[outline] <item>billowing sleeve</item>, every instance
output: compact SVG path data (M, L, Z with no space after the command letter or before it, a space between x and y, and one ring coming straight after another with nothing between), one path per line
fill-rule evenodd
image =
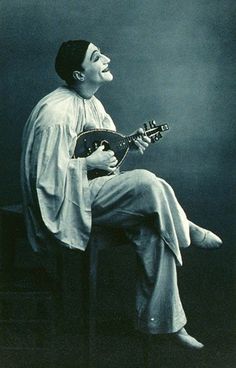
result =
M36 133L34 144L35 156L35 168L36 192L42 219L49 231L53 233L56 238L71 248L85 249L88 242L91 226L91 211L90 196L85 158L80 158L76 159L72 158L76 140L76 133L67 125L61 125L57 125L48 127Z
M116 127L111 117L107 112L105 115L102 123L104 128L116 131Z

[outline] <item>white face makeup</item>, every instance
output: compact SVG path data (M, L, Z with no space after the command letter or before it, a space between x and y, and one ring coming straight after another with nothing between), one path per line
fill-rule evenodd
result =
M84 76L84 80L92 84L99 85L103 83L108 82L113 80L113 76L110 71L109 68L110 59L106 56L101 53L100 49L95 46L94 44L90 43L87 50L82 66L84 70L80 73Z

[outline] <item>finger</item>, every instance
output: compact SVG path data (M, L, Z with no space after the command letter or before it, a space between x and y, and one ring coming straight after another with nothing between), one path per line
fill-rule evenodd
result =
M113 169L115 169L117 165L117 163L113 164L110 164L109 167Z
M151 143L151 139L146 135L145 135L142 137L143 141L144 141L148 143Z
M104 151L105 147L104 145L100 145L97 149L97 151Z
M109 160L109 165L113 166L117 164L118 162L118 160L114 157Z
M108 165L113 164L117 162L118 162L116 157L114 156L108 156L106 159L106 161Z
M141 138L139 138L137 139L138 143L142 146L140 147L146 147L144 148L148 147L149 143L148 145L148 142L145 141Z
M138 148L142 147L143 144L142 139L138 138L137 139L135 142L135 143Z
M117 158L112 164L111 166L117 166L118 162Z
M138 149L141 147L142 147L141 142L141 140L137 138L137 139L134 140L134 142Z
M139 147L139 151L142 155L144 153L144 149L141 147Z
M116 162L117 160L118 159L114 156L113 156L109 158L109 162Z
M141 140L140 141L140 142L143 141L147 143L151 143L151 139L144 133L143 135L138 137L137 139Z
M147 148L149 145L150 144L144 141L141 141L140 144L142 148Z
M110 150L107 151L109 157L115 156L115 155L114 151Z
M136 141L135 142L135 143L140 153L143 154L146 147L145 147L142 145L141 144L138 140Z
M117 167L113 167L109 166L107 168L108 173L109 171L110 173L115 172L116 168Z
M139 128L137 131L138 133L142 135L145 134L144 129L143 128Z
M139 148L140 145L137 139L133 139L135 140L133 141L137 148Z

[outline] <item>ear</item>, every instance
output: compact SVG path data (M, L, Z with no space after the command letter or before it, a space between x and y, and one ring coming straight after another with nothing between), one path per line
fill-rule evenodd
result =
M85 77L85 75L80 71L73 71L73 75L72 73L74 79L80 81L84 81Z

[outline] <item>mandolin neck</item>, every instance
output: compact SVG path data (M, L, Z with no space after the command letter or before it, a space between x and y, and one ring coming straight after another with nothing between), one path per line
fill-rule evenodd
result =
M144 134L150 138L151 138L152 143L159 140L162 137L161 132L163 132L169 129L168 124L166 123L160 125L151 127L152 128L147 129L146 125L145 128L145 132ZM123 145L126 145L127 147L131 146L134 141L140 136L140 133L137 132L137 133L124 137L123 142L124 140Z

